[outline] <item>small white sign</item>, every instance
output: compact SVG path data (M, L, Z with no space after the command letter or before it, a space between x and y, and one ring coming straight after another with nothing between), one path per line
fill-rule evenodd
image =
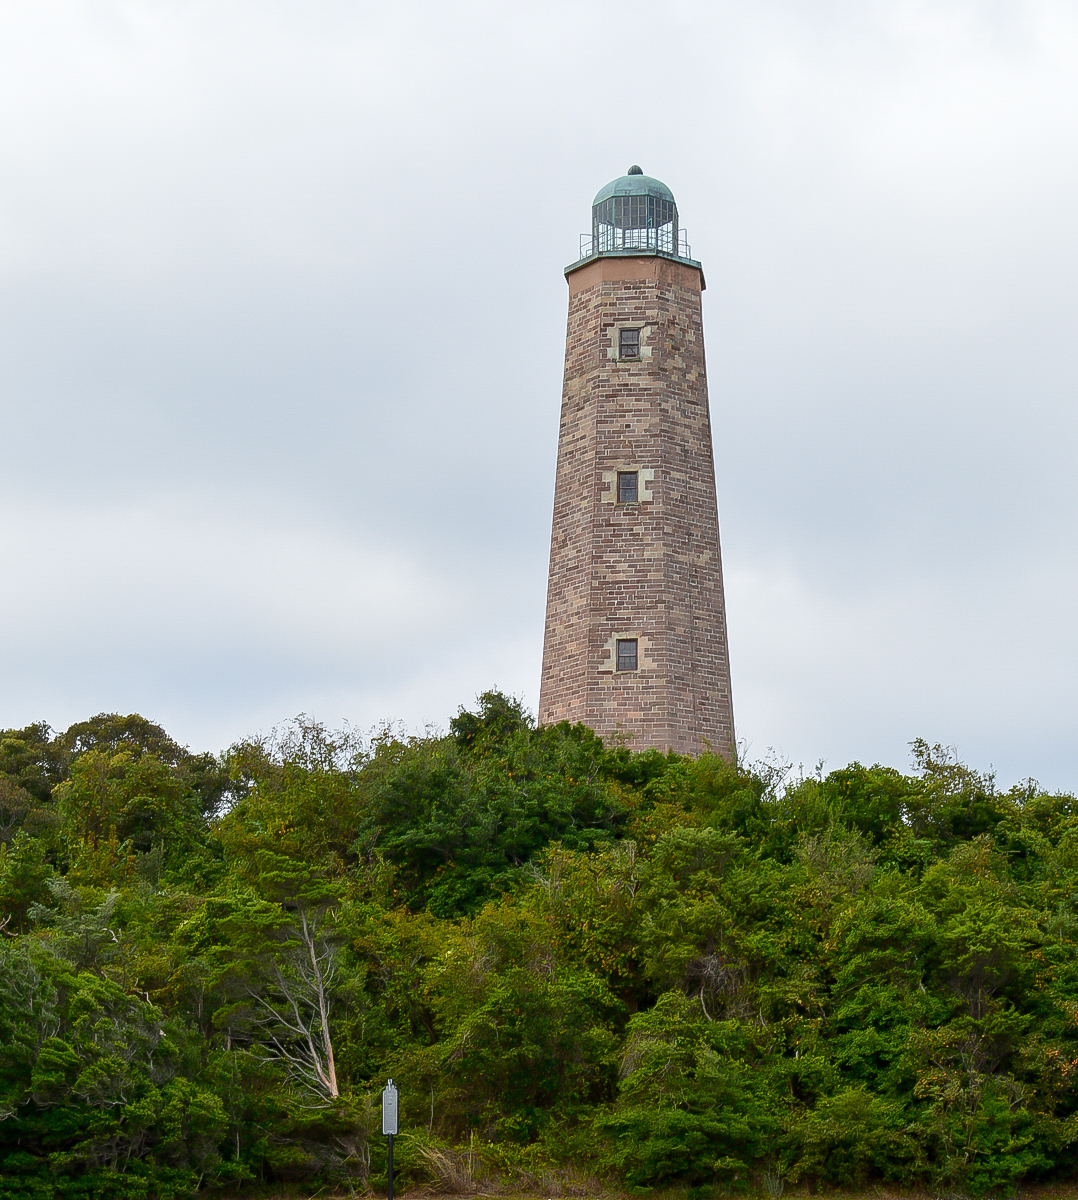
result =
M398 1090L391 1077L383 1091L382 1100L382 1129L383 1135L398 1135Z

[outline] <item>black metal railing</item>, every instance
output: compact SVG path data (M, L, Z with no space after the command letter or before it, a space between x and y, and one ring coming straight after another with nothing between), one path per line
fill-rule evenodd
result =
M620 228L609 225L600 225L593 233L580 235L580 260L605 253L639 250L662 253L684 258L691 259L691 247L688 242L686 230L669 225L658 228Z

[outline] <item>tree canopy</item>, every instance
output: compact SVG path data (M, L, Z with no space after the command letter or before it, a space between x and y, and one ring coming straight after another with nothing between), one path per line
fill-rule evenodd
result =
M0 1200L173 1198L224 1185L234 1194L273 1181L382 1188L387 1164L376 1104L388 1075L400 1085L402 1124L396 1160L406 1179L450 1190L496 1184L551 1195L594 1179L637 1190L682 1184L696 1197L761 1188L775 1196L784 1181L840 1186L892 1183L978 1195L1072 1175L1078 1150L1078 800L1027 783L1006 790L941 747L914 742L912 771L857 764L805 778L771 767L608 746L583 726L537 727L517 701L493 691L452 719L447 735L359 737L302 719L219 755L193 754L144 717L103 714L58 733L43 724L0 732Z

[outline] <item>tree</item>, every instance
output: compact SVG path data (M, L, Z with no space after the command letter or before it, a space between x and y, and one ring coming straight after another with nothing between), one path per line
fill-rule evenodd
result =
M235 893L234 902L220 923L222 972L239 1000L219 1016L231 1031L248 1040L256 1051L285 1065L289 1078L317 1105L329 1104L340 1097L331 1021L338 978L339 941L334 932L334 891L315 873L283 855L264 850L257 855L257 888Z

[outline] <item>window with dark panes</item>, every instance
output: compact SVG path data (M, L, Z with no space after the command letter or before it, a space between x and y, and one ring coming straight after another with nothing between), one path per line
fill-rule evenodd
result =
M619 334L619 357L624 358L639 358L640 344L640 329L620 329Z
M638 472L632 471L630 472L618 472L617 476L618 484L617 490L619 503L638 503Z
M617 639L616 644L617 671L635 671L638 667L638 639Z

